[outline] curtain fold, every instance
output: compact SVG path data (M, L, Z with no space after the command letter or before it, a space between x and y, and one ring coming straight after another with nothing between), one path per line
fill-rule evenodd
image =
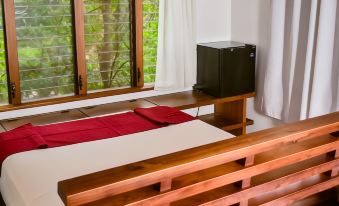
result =
M339 56L338 48L339 40L339 3L335 0L271 0L271 35L270 46L263 85L263 91L258 92L261 96L262 101L258 101L259 106L265 114L275 118L283 120L286 122L300 120L333 112L339 110L339 103L338 74L339 66L338 62Z
M194 0L160 0L159 11L159 26L157 58L157 65L155 85L155 90L163 90L182 89L192 87L196 80L196 53L195 10L195 5Z

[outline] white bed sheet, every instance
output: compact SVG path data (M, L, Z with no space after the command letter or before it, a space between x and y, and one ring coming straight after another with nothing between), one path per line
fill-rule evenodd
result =
M59 197L57 193L57 182L67 179L103 170L159 156L234 137L234 136L228 133L207 124L199 120L135 134L120 137L50 149L33 151L16 154L9 157L4 161L2 168L2 173L0 181L1 191L7 206L59 206L64 205Z

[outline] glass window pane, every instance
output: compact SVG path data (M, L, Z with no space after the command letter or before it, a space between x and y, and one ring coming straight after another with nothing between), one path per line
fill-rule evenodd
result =
M74 95L74 72L73 49L72 24L71 0L15 0L15 8L17 35L18 50L21 85L22 101L24 102L63 96Z
M159 0L144 0L143 3L143 8L144 24L143 28L144 57L144 75L145 83L154 83L155 81L156 63L157 57L158 29L159 7Z
M88 79L88 91L102 90L107 89L129 87L131 86L131 54L130 37L131 33L130 8L130 0L84 0L85 10L85 33L86 55L86 63Z
M2 13L2 8L0 5L0 105L7 104L8 104L8 92L7 83L6 64L5 54L4 35Z

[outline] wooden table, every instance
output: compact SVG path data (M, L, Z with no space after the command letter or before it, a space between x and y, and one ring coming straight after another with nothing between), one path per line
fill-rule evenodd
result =
M236 135L241 135L246 133L246 126L253 124L253 121L246 118L246 99L255 95L256 94L252 93L237 96L222 98L216 98L197 91L187 91L176 93L133 100L106 104L96 106L51 113L25 117L21 118L0 121L1 126L5 129L8 130L12 129L27 123L31 123L34 125L41 125L54 123L58 122L75 120L84 118L110 114L120 112L129 111L139 107L150 107L158 105L169 106L182 110L187 109L210 105L214 105L214 114L199 116L199 119L207 123Z

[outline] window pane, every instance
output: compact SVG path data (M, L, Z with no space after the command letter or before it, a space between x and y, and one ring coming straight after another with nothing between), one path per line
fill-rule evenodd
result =
M20 72L21 84L22 100L23 102L69 95L74 95L74 73L73 50L72 24L71 5L71 0L15 0L15 8L17 33L18 51Z
M86 54L88 82L88 91L126 87L131 87L131 56L130 37L131 33L130 8L130 0L84 0L85 10L85 34Z
M7 104L8 104L8 92L7 83L6 66L5 51L3 27L2 12L2 8L0 5L0 105Z
M153 83L155 80L156 64L157 52L158 30L159 7L159 0L144 0L143 3L144 26L143 36L144 46L144 73L145 83Z

